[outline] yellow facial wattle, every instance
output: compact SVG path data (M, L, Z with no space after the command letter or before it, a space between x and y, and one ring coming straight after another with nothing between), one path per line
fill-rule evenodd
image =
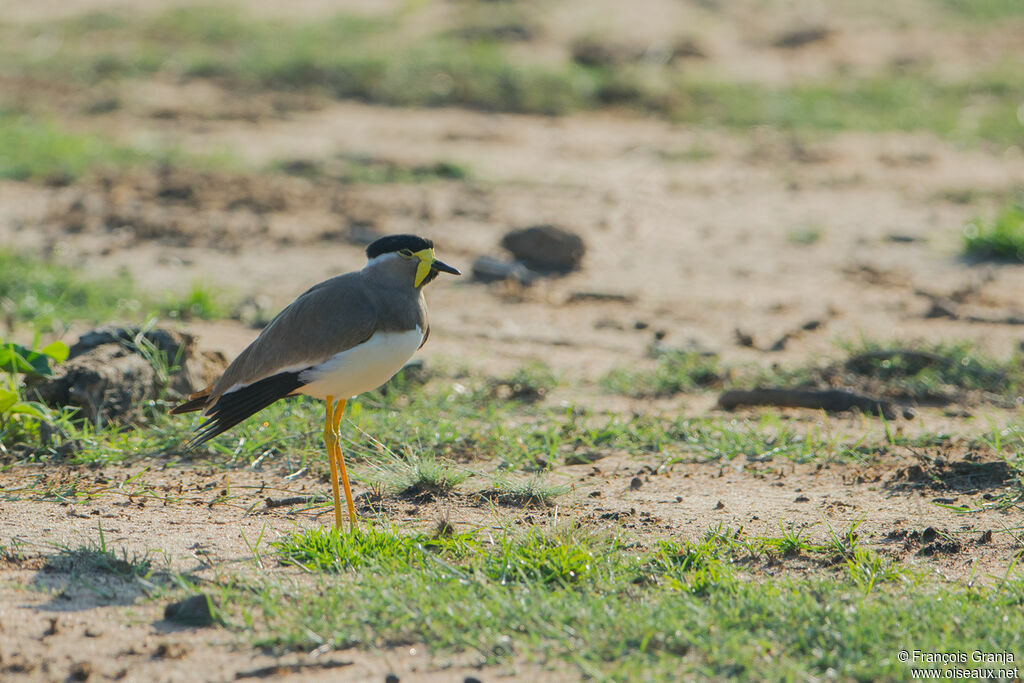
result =
M430 272L434 259L434 252L432 248L427 248L413 253L420 261L417 267L414 283L414 287L419 287L423 282Z

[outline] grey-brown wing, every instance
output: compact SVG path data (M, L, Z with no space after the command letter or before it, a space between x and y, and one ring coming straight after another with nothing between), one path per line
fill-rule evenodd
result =
M211 404L233 386L250 384L284 371L310 367L365 341L372 335L377 325L377 306L366 291L355 272L330 279L308 290L280 312L252 343L232 362L210 392Z

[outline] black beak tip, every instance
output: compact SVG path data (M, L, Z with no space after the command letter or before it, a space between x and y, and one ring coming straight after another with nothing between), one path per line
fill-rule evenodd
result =
M461 275L461 271L443 262L438 260L434 260L432 264L432 269L438 271L447 273L455 275Z

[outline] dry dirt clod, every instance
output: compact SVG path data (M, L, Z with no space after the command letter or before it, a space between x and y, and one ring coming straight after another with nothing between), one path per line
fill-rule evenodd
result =
M152 656L157 659L180 659L186 656L190 650L188 646L182 643L174 642L161 642Z
M106 326L84 333L70 349L67 361L56 368L52 377L32 380L29 390L37 393L43 402L53 407L72 406L80 408L82 416L97 424L129 422L138 417L139 407L162 393L165 386L184 396L210 383L227 365L222 353L198 350L195 336L161 328L147 330ZM169 378L162 378L157 367L159 357L179 368Z
M92 674L93 670L92 664L88 661L84 661L73 664L69 672L68 680L75 681L85 681L89 679Z
M746 348L754 348L755 344L753 336L739 328L734 328L734 337L737 345Z
M184 600L168 604L164 612L164 619L170 621L182 624L196 626L210 626L217 622L213 610L213 600L207 594L198 594Z
M582 238L577 234L553 225L539 225L511 231L505 234L501 242L501 246L511 252L516 259L532 270L547 274L563 274L578 269L586 250Z
M634 477L631 481L629 485L631 490L636 490L640 489L643 485L643 481L638 477Z
M791 49L799 48L808 45L825 40L832 34L832 30L823 26L812 26L792 29L784 32L775 39L772 43L773 47Z

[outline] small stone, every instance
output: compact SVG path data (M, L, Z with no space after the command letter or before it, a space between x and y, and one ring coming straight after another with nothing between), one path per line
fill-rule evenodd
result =
M629 486L631 490L637 490L641 488L644 482L638 477L634 477L631 481Z
M400 683L400 677L393 673L388 673L385 677L385 683Z
M525 286L533 284L540 276L521 263L504 261L488 256L480 256L474 262L472 268L472 275L473 279L480 282L487 283L511 280L516 281Z

